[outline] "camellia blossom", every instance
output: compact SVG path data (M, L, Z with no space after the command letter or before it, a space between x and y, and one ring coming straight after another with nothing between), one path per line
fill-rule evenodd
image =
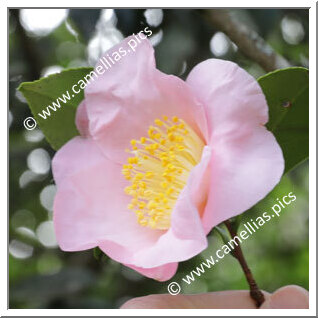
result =
M81 135L67 142L56 154L53 160L53 174L58 188L54 204L54 224L58 243L63 251L78 251L98 247L111 258L149 277L162 281L170 279L175 273L179 262L189 259L207 248L207 235L214 226L247 210L265 196L279 181L285 168L282 152L273 135L264 126L268 120L268 107L262 90L254 78L233 62L215 59L209 59L197 65L190 73L186 81L174 76L165 74L156 69L153 48L146 38L138 46L135 51L125 56L85 88L85 98L77 109L76 124ZM127 44L128 38L105 54L105 56Z

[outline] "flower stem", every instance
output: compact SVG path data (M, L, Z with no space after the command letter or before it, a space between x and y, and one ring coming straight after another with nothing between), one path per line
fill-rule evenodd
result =
M245 276L250 288L250 294L251 298L255 301L257 307L259 308L264 301L265 299L263 294L256 283L251 271L248 266L243 254L241 247L239 243L237 243L237 244L232 252L233 252L233 256L237 259L241 266L245 275ZM238 235L231 225L230 221L228 220L224 222L233 240L233 238Z

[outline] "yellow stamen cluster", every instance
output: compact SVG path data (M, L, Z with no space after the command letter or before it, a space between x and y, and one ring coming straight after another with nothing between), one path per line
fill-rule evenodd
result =
M200 160L204 144L200 137L182 120L176 117L169 120L167 116L163 116L163 120L157 119L154 122L154 126L149 127L147 137L142 137L138 140L131 140L131 150L127 150L132 156L128 158L127 164L123 164L122 175L132 183L125 188L125 193L133 197L128 208L134 211L137 217L138 223L143 226L147 226L151 228L164 230L170 228L170 221L171 213L178 197L185 185L191 170Z

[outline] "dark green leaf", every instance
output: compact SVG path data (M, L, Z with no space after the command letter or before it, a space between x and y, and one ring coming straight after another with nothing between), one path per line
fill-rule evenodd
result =
M89 73L93 68L79 68L77 69L69 69L57 74L53 74L49 76L33 82L25 82L20 85L18 89L22 92L26 99L33 115L35 119L45 135L46 138L53 148L57 150L73 137L79 134L75 125L75 116L77 107L84 97L83 89L79 94L74 94L70 88L80 80L83 80L85 75ZM48 105L52 105L52 102L56 102L58 97L62 97L68 90L69 92L70 100L66 103L60 102L60 108L56 108L56 111L50 109L51 115L45 119L41 118L38 114L43 114L42 111L46 109ZM75 90L80 90L79 85Z
M269 107L269 120L267 127L275 136L283 151L285 162L285 173L302 161L308 158L309 150L309 75L307 69L299 67L294 67L275 71L262 76L258 81L266 97Z
M93 253L94 257L96 260L100 260L100 259L103 254L103 253L100 249L99 247L95 247L93 250Z
M241 214L237 216L229 219L230 225L231 223L231 227L235 232L239 232L238 231L242 218L242 214Z
M231 238L226 230L224 229L220 226L215 226L214 228L220 236L222 240L225 243L223 244L227 244L231 239Z

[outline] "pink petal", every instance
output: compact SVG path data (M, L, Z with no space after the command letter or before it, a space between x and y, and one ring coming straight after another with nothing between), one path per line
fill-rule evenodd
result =
M82 136L89 136L89 130L88 126L89 124L86 107L85 100L79 104L79 105L77 109L76 116L75 120L77 128L81 135Z
M212 227L229 218L244 212L266 196L280 180L284 169L284 161L281 149L273 135L263 126L268 121L268 107L263 92L254 78L233 62L211 59L203 62L196 66L189 75L187 82L192 88L197 97L204 105L206 109L209 131L209 144L212 149L210 177L210 189L206 209L202 219L206 233L210 231Z
M169 263L171 264L166 264L158 267L150 268L143 268L125 264L126 266L131 268L145 276L149 278L152 278L159 281L166 281L173 277L174 276L176 272L178 267L178 263Z
M202 220L207 234L215 225L224 221L249 209L268 194L280 180L284 170L284 161L281 149L273 136L265 127L260 126L255 128L242 128L233 138L229 138L226 142L223 140L215 140L212 147L210 191L205 213Z
M204 105L206 109L209 130L209 134L212 142L215 139L233 135L245 125L264 125L268 120L268 107L262 90L254 78L236 64L232 62L216 59L209 59L197 65L189 74L187 81L198 98Z
M181 118L194 128L199 135L206 137L206 121L203 107L194 97L186 83L177 77L160 72L155 67L154 50L148 40L143 40L136 48L135 52L127 53L103 74L89 84L85 90L85 100L90 123L89 126L90 132L104 153L112 160L123 163L126 158L123 154L131 139L136 139L147 135L147 130L156 118L160 118L164 115L170 117L177 116ZM129 50L128 42L134 37L129 37L106 53L103 58L107 59L121 49ZM97 67L103 64L99 61Z

